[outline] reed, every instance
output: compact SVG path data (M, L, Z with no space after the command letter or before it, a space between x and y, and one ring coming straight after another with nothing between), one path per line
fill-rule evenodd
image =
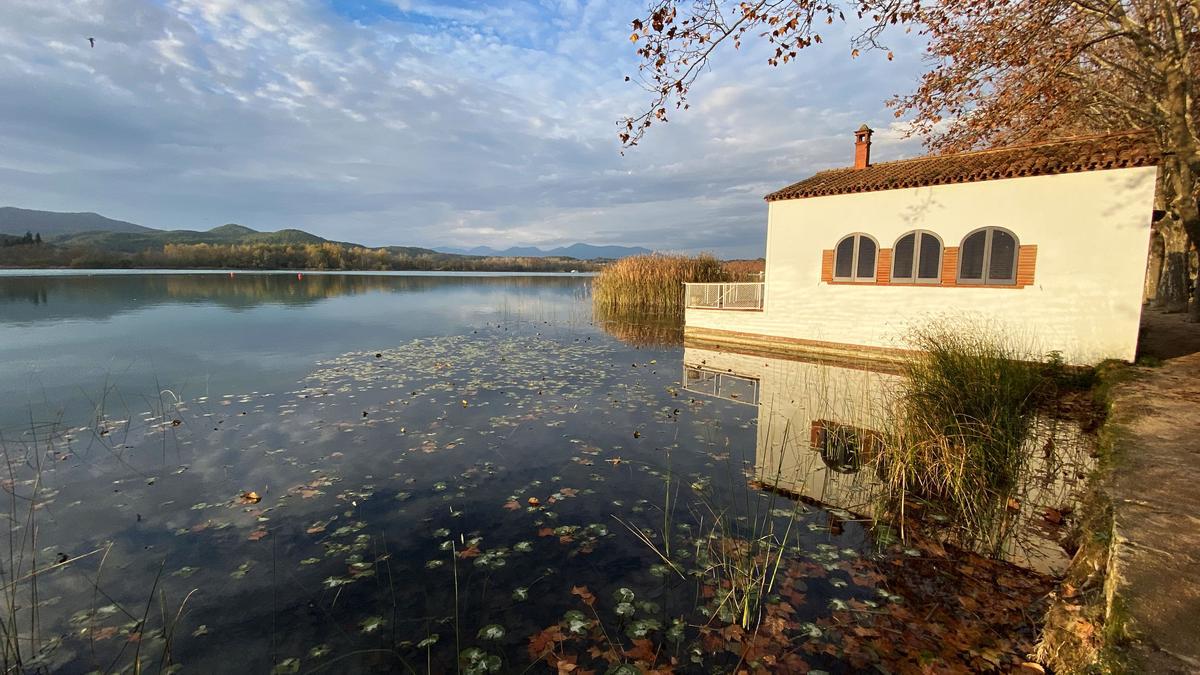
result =
M683 313L683 283L727 282L732 280L732 276L715 257L705 254L695 256L653 254L624 258L604 268L593 282L593 304L608 315L637 316L668 316L681 317Z
M918 329L913 335L914 346L919 350L904 368L905 377L897 399L895 420L878 458L879 472L887 489L889 507L902 523L905 503L911 498L934 502L985 548L1000 547L1005 524L1010 518L1007 507L1029 458L1028 441L1039 409L1057 397L1059 361L1032 362L1019 350L990 331L939 324Z

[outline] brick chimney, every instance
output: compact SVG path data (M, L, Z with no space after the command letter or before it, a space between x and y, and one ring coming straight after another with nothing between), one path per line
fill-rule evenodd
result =
M855 132L855 158L854 169L862 169L870 166L870 159L871 137L874 131L864 124Z

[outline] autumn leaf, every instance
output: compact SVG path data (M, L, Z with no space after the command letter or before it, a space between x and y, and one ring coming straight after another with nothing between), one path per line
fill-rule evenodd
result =
M268 533L266 529L260 528L256 530L251 532L248 537L248 540L253 541L258 541L265 537Z
M595 597L586 586L572 586L571 593L580 597L583 602L589 606L593 606L595 601Z
M503 508L515 511L521 508L520 504L514 500L510 500L503 505Z
M634 639L632 648L624 651L625 656L632 659L648 663L653 663L657 658L657 653L651 640L647 639Z

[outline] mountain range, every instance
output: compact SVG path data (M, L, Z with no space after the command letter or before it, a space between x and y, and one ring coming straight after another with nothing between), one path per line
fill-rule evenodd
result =
M654 252L647 248L612 245L595 245L583 243L576 243L568 246L546 249L530 246L516 246L503 249L495 249L484 245L471 248L439 247L435 249L440 252L476 256L522 257L569 257L581 259L616 259L636 255L650 254Z
M0 207L0 233L20 235L27 231L38 232L45 238L90 231L104 231L126 233L155 232L156 230L129 222L111 219L92 212L68 213L34 210L12 207Z
M150 249L160 249L167 244L262 244L294 245L332 243L344 246L359 246L353 243L329 240L299 229L285 229L272 232L259 231L237 224L222 225L206 231L192 230L162 230L110 218L91 212L73 213L53 212L0 206L0 234L20 236L27 232L39 233L46 243L67 248L89 249L131 254ZM578 242L570 246L544 250L534 247L515 247L499 250L483 246L471 248L429 248L398 246L383 247L392 253L409 256L447 254L463 256L510 257L569 257L583 260L612 259L651 252L646 248L618 246L598 246Z

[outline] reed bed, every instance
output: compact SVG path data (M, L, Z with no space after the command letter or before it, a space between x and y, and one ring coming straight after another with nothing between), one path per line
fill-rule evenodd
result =
M761 281L765 272L765 259L760 258L758 259L744 259L726 260L722 262L722 266L731 276L734 281L743 281L748 282Z
M593 282L593 303L609 316L619 315L627 317L642 316L683 316L683 283L706 283L731 281L731 275L714 256L703 254L696 256L652 254L624 258L604 268Z

